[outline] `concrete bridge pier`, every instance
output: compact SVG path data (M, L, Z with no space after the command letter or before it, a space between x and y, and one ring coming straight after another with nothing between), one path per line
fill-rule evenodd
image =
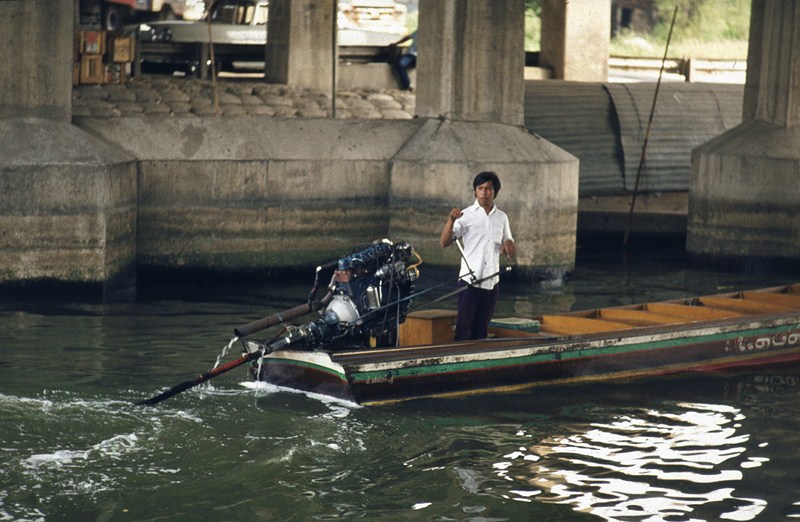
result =
M131 300L135 295L136 231L136 166L133 156L71 125L72 63L75 0L27 0L0 3L0 57L0 76L4 84L0 91L0 282L28 288L43 284L74 285L103 297L104 301Z
M333 31L334 3L330 0L272 0L269 5L268 36L266 51L266 59L265 80L272 83L281 83L301 88L315 89L324 92L330 92L333 81Z
M747 73L743 105L743 120L741 125L693 150L688 209L687 250L693 256L727 263L789 261L800 260L800 215L797 211L800 189L800 0L756 0L752 6Z
M605 82L608 78L608 61L611 26L611 0L542 0L541 11L541 39L540 66L553 70L553 78L575 81L584 81Z
M459 256L457 249L442 249L438 244L439 232L451 207L468 207L474 200L471 183L475 175L482 170L496 170L503 184L497 200L498 206L508 213L517 244L519 271L537 278L557 278L574 268L578 194L578 159L524 128L524 2L520 0L420 0L419 9L417 84L417 117L428 119L396 154L390 164L390 237L407 240L418 247L427 261L442 264L457 263Z

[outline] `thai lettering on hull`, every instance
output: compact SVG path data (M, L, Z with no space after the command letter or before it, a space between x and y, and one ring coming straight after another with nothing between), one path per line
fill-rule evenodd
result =
M726 351L735 351L741 353L745 353L753 351L758 351L781 348L800 345L800 332L792 332L790 333L779 333L775 335L751 338L738 337L733 341L734 346L730 347L730 343L726 343Z

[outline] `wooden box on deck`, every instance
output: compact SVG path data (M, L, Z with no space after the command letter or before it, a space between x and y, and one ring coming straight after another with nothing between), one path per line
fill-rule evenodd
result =
M453 342L457 312L452 310L431 309L414 312L408 315L404 323L399 326L399 345L404 346L439 344Z

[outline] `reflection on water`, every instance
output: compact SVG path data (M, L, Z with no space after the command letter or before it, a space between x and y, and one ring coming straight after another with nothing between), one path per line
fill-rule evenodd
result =
M616 417L608 423L596 423L579 432L543 441L508 456L510 463L520 459L534 461L522 467L528 470L527 483L543 492L537 500L569 504L579 511L590 513L607 520L637 519L645 514L652 519L682 519L702 506L706 517L731 520L753 520L764 509L765 499L736 496L736 487L743 477L742 469L759 466L770 460L758 454L757 448L748 455L746 445L752 436L741 427L745 419L740 409L726 405L678 403L673 411L648 410ZM507 474L510 469L502 469L498 473Z
M538 511L545 505L569 507L571 515L560 515L567 519L584 516L606 520L769 520L800 516L797 506L796 471L792 468L798 461L795 406L800 391L797 387L797 371L786 373L746 374L689 379L665 379L654 386L642 383L538 391L523 395L503 396L481 404L493 407L491 415L471 413L469 402L458 402L446 419L436 419L441 434L438 442L405 462L418 471L449 474L463 494L474 500L469 509L491 511L496 502L508 501ZM686 397L704 398L700 402Z

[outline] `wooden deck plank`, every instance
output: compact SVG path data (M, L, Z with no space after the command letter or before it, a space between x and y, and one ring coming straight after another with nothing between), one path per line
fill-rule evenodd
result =
M686 318L694 321L724 319L728 318L741 316L743 313L730 310L718 309L706 306L700 306L686 305L674 303L652 303L645 306L646 310L662 314L673 315Z
M682 322L686 322L684 318L673 315L667 315L651 311L644 310L626 309L613 308L609 309L601 309L598 316L602 319L625 323L637 326L648 326L666 324L673 324Z
M778 313L791 310L793 308L774 304L755 301L724 297L718 297L711 296L707 297L701 297L697 300L704 305L716 308L741 312L747 314Z
M630 329L632 326L624 323L583 317L569 316L546 315L540 317L541 332L561 335L584 334L605 332Z
M775 305L784 306L796 309L800 309L800 294L793 294L757 291L746 291L741 293L743 299L775 304Z

